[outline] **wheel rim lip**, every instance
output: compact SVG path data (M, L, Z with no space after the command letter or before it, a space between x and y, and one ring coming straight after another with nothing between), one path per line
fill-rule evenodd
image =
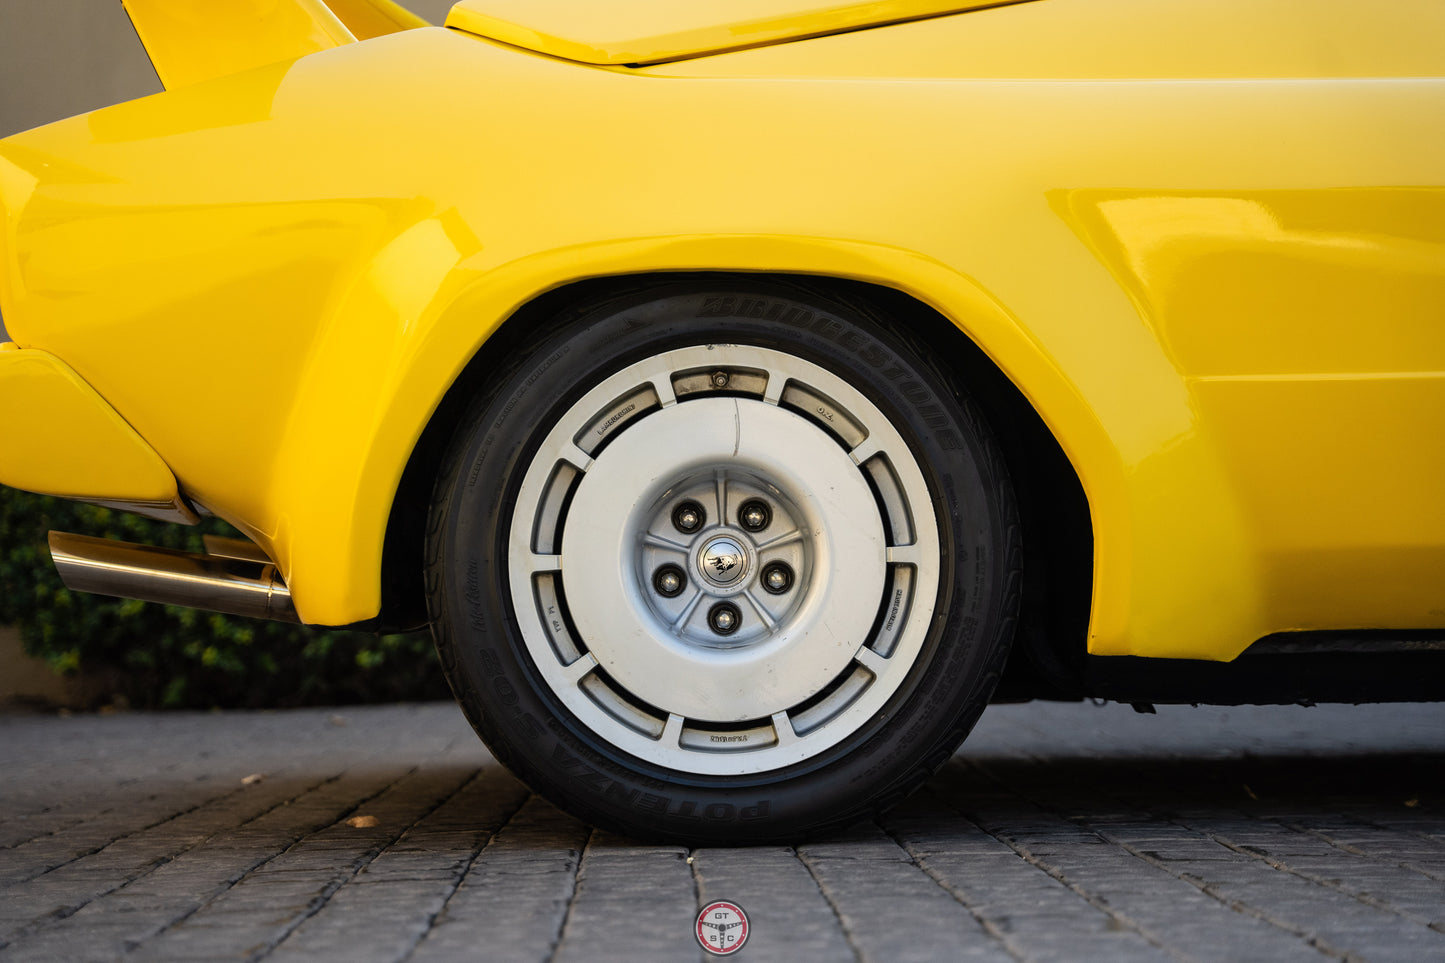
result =
M897 691L927 640L939 587L939 533L927 482L903 438L868 398L842 378L796 355L750 345L696 345L663 352L635 363L602 380L571 405L538 446L518 491L508 539L507 575L513 610L527 652L555 698L593 733L614 748L665 770L720 776L762 773L806 761L836 745L872 720ZM552 645L533 587L535 564L517 564L532 558L531 527L554 465L562 459L585 471L591 461L571 440L593 414L603 409L626 388L652 383L667 406L671 402L671 374L721 364L763 370L785 382L796 378L809 385L826 387L831 397L849 410L866 416L877 447L897 456L890 461L916 521L910 553L917 560L908 619L892 644L892 655L873 684L817 730L743 752L708 752L679 748L678 731L684 720L669 718L661 738L623 723L602 710L574 681L590 654L566 665ZM769 403L777 403L777 394L770 389Z
M603 669L628 692L665 711L704 722L731 723L767 717L803 702L824 688L850 663L865 635L850 638L839 626L870 626L882 596L886 566L883 528L867 483L838 446L800 416L757 400L723 398L694 401L650 414L604 452L581 481L574 496L561 552L564 579L575 625ZM639 578L636 534L675 479L664 473L671 467L684 478L714 469L730 454L737 469L771 479L798 504L811 535L815 574L805 597L778 631L743 647L711 647L687 639L657 618ZM748 584L735 581L699 603L704 607L728 597L746 614ZM636 503L625 515L606 510L617 491L637 491ZM586 559L616 555L620 563L584 568ZM779 464L776 460L789 451L803 455L795 463ZM701 548L724 533L701 537ZM839 563L847 557L855 562L846 572ZM809 497L822 489L828 497Z

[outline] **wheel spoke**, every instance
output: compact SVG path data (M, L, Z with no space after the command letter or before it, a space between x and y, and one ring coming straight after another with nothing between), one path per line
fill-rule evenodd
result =
M888 546L887 551L887 561L891 564L906 564L916 566L921 562L921 554L917 543L903 546Z
M687 554L688 546L668 538L649 532L644 534L643 539L644 544L656 548Z
M571 464L584 474L591 466L593 459L573 442L568 442L562 448L558 456Z
M726 475L719 470L716 474L715 494L717 506L717 524L724 525L728 524L727 511L727 482Z
M674 387L669 373L664 373L651 379L651 384L659 399L661 406L665 408L675 405L677 401Z
M876 437L871 434L850 451L850 456L856 465L861 465L882 450L881 446Z
M682 715L675 713L669 713L662 733L659 739L667 747L679 747L685 719Z
M682 611L672 624L671 628L676 632L686 623L704 596L700 590L694 589L693 593L685 605Z
M780 711L771 715L779 746L783 746L796 741L798 737L791 720L786 711Z
M883 671L889 664L888 660L866 645L861 647L855 655L855 661L861 665L876 677L881 675Z
M787 383L787 377L779 371L770 369L767 372L767 381L763 397L763 401L769 404L778 405Z
M562 565L562 556L557 554L548 554L528 553L526 557L527 561L527 570L534 573L561 571Z
M803 538L803 534L798 528L793 528L756 545L756 550L760 553L769 549L786 545L799 541Z
M777 628L778 623L768 611L750 588L743 593L758 615L767 626L770 632Z
M587 653L570 663L562 667L563 678L575 685L579 683L598 666L598 661L591 653Z

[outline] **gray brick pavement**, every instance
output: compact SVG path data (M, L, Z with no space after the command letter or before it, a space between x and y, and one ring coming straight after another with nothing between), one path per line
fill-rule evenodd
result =
M701 904L725 897L749 910L753 937L737 959L904 961L1445 961L1445 706L1224 709L1165 708L1149 717L1119 706L1037 705L992 707L963 751L919 794L877 823L792 848L702 849L649 845L592 830L540 800L492 761L450 705L289 712L0 718L0 961L65 960L609 961L704 959L690 932Z

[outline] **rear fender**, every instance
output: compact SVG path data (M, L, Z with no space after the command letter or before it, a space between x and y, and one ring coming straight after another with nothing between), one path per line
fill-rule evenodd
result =
M738 235L631 239L549 251L483 272L462 259L446 272L407 345L379 346L373 357L330 357L313 368L294 406L285 449L277 460L272 501L287 506L285 525L272 538L305 621L344 624L374 618L381 606L380 570L386 526L401 476L413 449L440 402L470 360L519 308L546 292L579 279L671 271L769 272L838 277L896 288L935 308L982 347L1039 411L1080 472L1094 514L1112 521L1096 532L1096 570L1129 545L1128 507L1117 452L1094 414L1047 355L1006 310L968 278L935 261L901 249L829 239ZM361 380L378 389L360 418L353 402ZM433 231L436 249L447 232L438 225ZM336 349L355 353L363 340Z

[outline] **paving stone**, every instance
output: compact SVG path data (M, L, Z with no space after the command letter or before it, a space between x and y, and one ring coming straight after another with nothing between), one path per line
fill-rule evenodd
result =
M481 849L496 831L513 816L528 795L523 786L496 766L484 770L380 853L277 946L269 959L307 961L329 956L357 962L400 960L413 950L430 929Z
M977 918L980 924L1017 959L1090 958L1170 959L1170 952L1138 924L1111 907L1110 902L1094 894L1037 858L1031 863L1010 843L946 806L946 781L929 792L909 801L884 819L884 826L925 871Z
M593 834L582 858L573 895L554 960L564 963L587 961L679 960L702 956L693 929L699 903L686 849L675 846L655 846L636 843L599 831Z
M485 956L494 960L549 960L558 945L570 902L575 892L581 855L591 833L586 826L533 796L479 853L410 958L416 961L450 961Z
M747 911L751 931L745 959L759 963L774 961L785 963L801 960L841 960L856 955L840 925L836 911L793 849L761 847L733 849L706 848L694 851L691 865L698 890L698 902L703 905L719 900L733 902Z
M838 841L800 846L798 853L837 914L850 943L862 960L893 961L923 961L944 959L1009 960L1008 949L989 933L975 916L913 861L909 854L874 826L852 830Z

